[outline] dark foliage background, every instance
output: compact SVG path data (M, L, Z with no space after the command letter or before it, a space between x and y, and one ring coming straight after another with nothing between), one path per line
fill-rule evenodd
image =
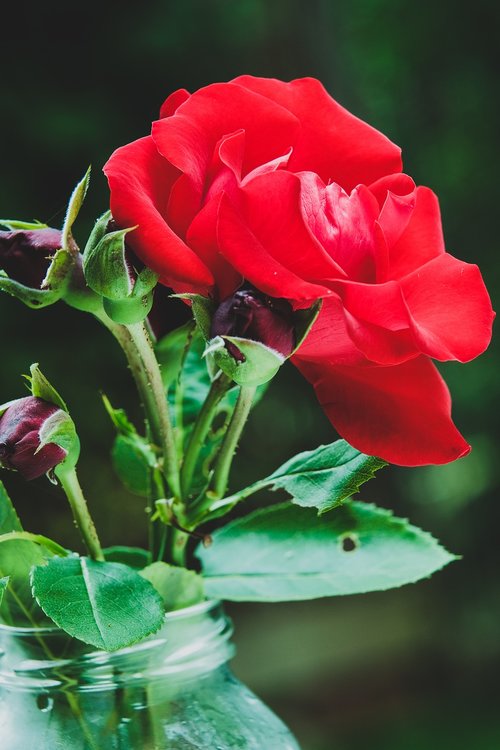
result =
M495 0L476 0L474 4L427 0L411 4L394 0L151 0L145 4L88 1L72 7L48 0L39 4L11 6L12 19L2 29L2 83L0 215L11 218L38 219L59 226L70 191L90 161L94 166L93 184L76 232L82 243L94 218L107 207L107 191L99 169L114 148L146 133L165 96L180 85L191 89L244 72L287 79L305 75L318 76L337 100L403 145L406 171L440 195L448 247L458 258L479 263L495 302L499 293L497 155L500 111L497 86L500 7ZM291 724L305 750L496 750L500 745L498 717L500 653L498 461L499 431L498 345L493 345L488 354L470 365L444 367L454 398L454 417L475 448L469 457L451 466L416 470L390 469L363 492L363 497L390 507L431 531L463 559L431 580L394 592L291 605L228 607L237 624L236 672ZM84 445L81 470L104 541L141 543L142 504L122 491L106 460L113 433L101 409L98 389L133 410L134 393L120 353L94 321L61 305L34 313L6 296L0 298L1 344L0 401L23 393L19 375L37 360L70 402ZM273 385L265 402L256 409L239 454L235 483L260 476L294 452L334 438L309 389L293 371L285 371ZM43 479L26 486L10 474L6 479L28 529L46 531L67 544L78 544L62 496Z

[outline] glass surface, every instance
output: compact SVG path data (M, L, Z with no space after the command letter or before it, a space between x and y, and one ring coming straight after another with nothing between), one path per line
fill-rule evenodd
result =
M18 629L0 626L0 747L4 750L253 750L299 750L299 746L283 723L249 690L233 676L227 665L233 653L231 625L218 602L206 602L168 615L161 631L140 644L111 654L95 650L71 639L58 629Z

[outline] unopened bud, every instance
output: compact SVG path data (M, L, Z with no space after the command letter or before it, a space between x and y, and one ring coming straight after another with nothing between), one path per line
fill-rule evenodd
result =
M37 478L64 461L69 451L55 442L50 442L50 435L60 432L60 424L70 419L66 412L44 399L31 396L12 401L7 407L0 418L0 466L19 471L27 481Z
M231 336L253 340L261 343L288 358L295 346L295 324L292 306L286 300L271 298L253 289L241 289L222 302L216 310L212 319L210 332L211 338L218 336ZM226 341L226 346L236 360L243 361L244 357L235 345Z
M0 269L4 271L10 279L18 282L24 286L33 289L40 289L49 269L55 254L62 246L62 231L48 227L32 230L0 231Z

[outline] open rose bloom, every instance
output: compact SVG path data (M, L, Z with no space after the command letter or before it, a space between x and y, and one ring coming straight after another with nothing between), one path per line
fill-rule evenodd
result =
M176 292L199 293L221 303L246 284L299 310L323 299L320 315L292 361L313 386L323 408L338 432L359 450L402 465L449 462L466 454L470 448L453 424L449 392L431 359L469 361L485 350L490 340L493 315L490 301L477 266L460 261L445 251L438 201L431 189L417 186L402 170L400 149L379 132L353 116L332 99L316 79L303 79L290 82L242 76L228 83L213 84L192 94L180 89L166 100L150 134L115 151L105 167L111 190L111 212L120 227L137 227L127 238L139 258L159 274L162 282Z

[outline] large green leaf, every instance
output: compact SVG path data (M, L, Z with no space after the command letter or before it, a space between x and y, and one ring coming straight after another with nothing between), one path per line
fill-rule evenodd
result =
M409 524L406 520L394 517L390 512L365 503L348 502L329 515L318 516L313 510L286 503L259 510L243 518L234 521L213 534L213 543L209 548L198 546L197 555L202 564L206 596L241 601L247 600L262 601L297 600L389 589L425 578L454 559L431 535Z
M285 463L263 481L274 489L284 489L291 495L294 503L306 507L314 507L323 513L337 506L357 492L362 484L372 478L377 470L386 465L383 460L363 454L343 440L339 440L329 445L321 446L314 450L300 453Z
M29 578L30 569L35 565L43 564L51 556L49 552L38 544L21 539L0 543L0 578L9 577L9 585L4 595L0 611L2 619L10 624L25 625L31 625L45 618L33 598ZM6 534L10 532L22 532L22 526L2 482L0 480L0 534Z
M128 646L157 631L164 622L164 607L160 596L151 584L128 566L119 563L101 562L82 557L52 558L46 565L35 567L32 572L32 584L35 597L46 614L60 627L72 636L101 649L112 651Z
M172 611L196 604L204 599L203 579L194 571L185 568L174 566L158 561L144 568L140 574L152 584L162 597L166 611Z

